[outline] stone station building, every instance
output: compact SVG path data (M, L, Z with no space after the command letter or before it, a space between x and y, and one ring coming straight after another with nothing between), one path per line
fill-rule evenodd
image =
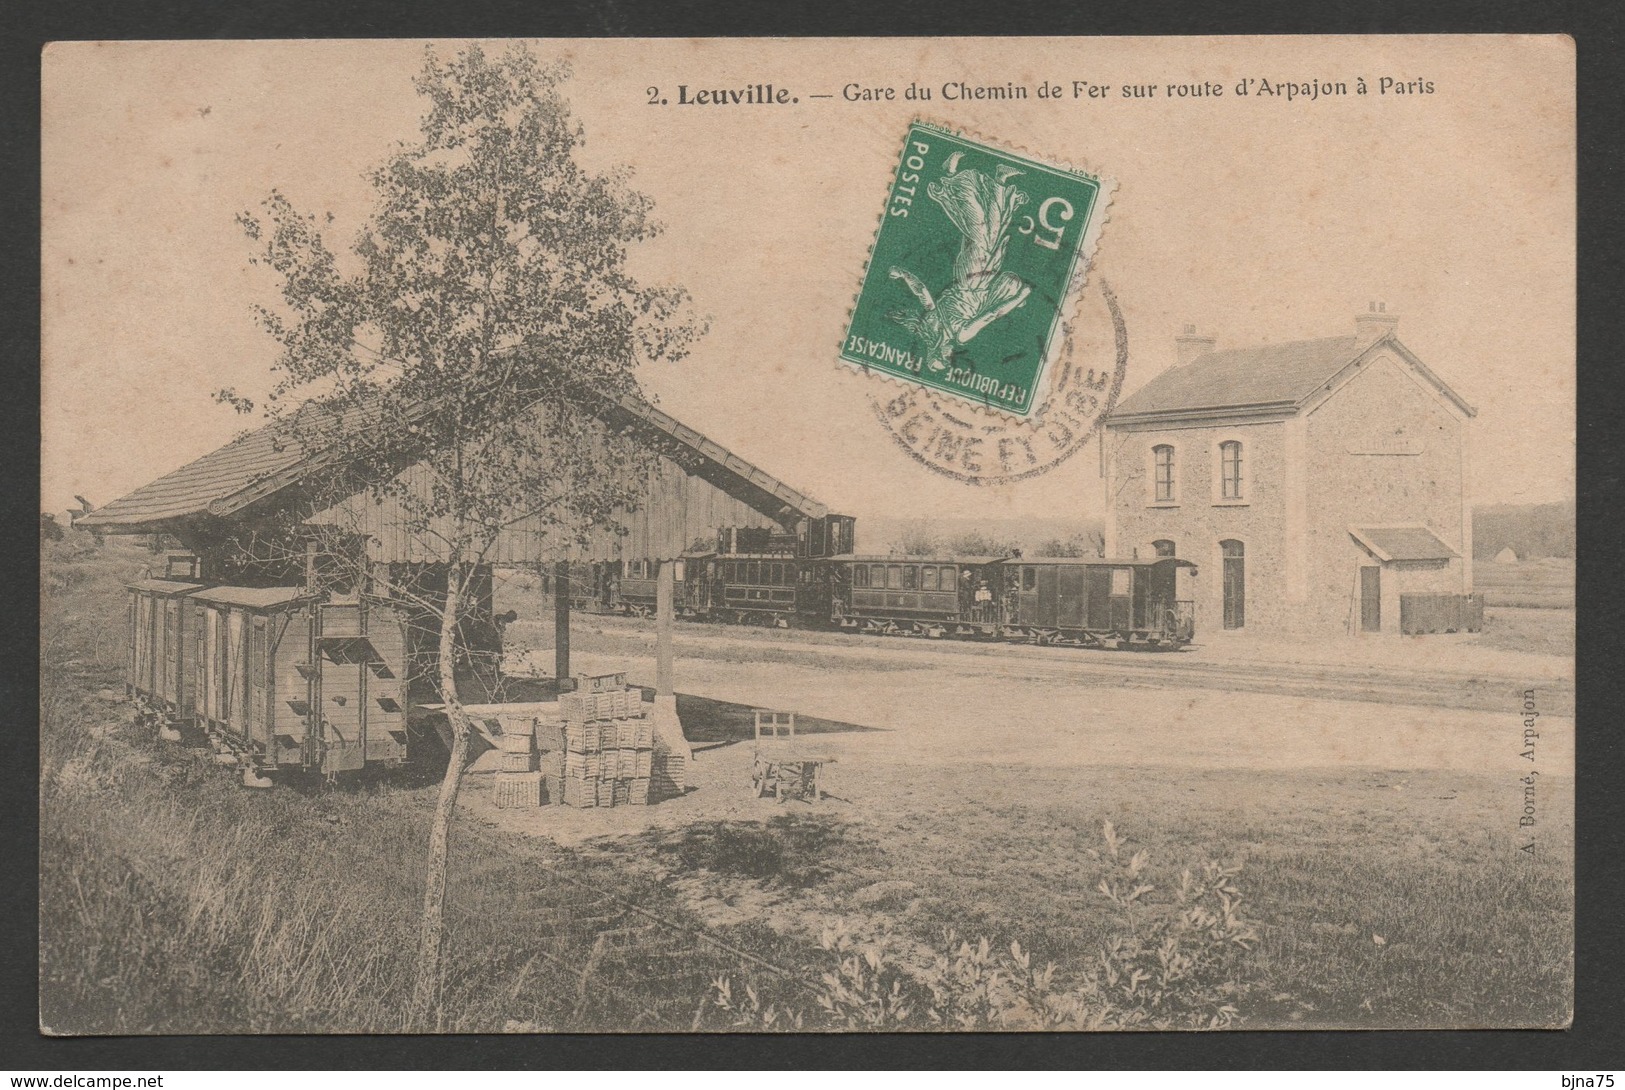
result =
M1458 615L1472 593L1472 522L1466 482L1469 460L1469 425L1476 411L1396 338L1397 319L1377 303L1356 318L1352 335L1225 350L1190 327L1176 339L1176 363L1121 402L1102 428L1101 471L1106 487L1106 555L1177 555L1200 565L1179 590L1195 604L1197 631L1205 636L1241 631L1313 635L1399 632L1404 609L1409 632L1427 615Z

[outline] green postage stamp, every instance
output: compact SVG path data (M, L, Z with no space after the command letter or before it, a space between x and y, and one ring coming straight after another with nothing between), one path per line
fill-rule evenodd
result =
M1025 420L1041 402L1046 373L1065 340L1063 326L1070 299L1080 287L1110 199L1110 185L1098 177L1045 164L928 123L911 124L840 355L845 362L937 390Z

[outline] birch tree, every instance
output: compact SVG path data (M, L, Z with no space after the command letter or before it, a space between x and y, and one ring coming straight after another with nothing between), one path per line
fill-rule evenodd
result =
M642 286L625 271L629 248L658 234L648 200L628 187L628 171L591 172L577 158L584 136L562 93L569 71L516 46L493 58L476 44L446 60L430 49L414 86L425 101L418 140L397 146L370 175L375 200L351 251L341 256L322 236L333 217L305 214L278 191L239 221L280 284L280 301L257 310L262 325L281 345L265 412L332 470L345 492L391 503L409 533L430 544L447 573L445 592L419 601L439 621L435 682L450 725L450 755L432 818L410 1026L430 1029L438 1001L451 822L472 736L457 673L472 580L505 530L522 521L564 543L635 505L654 455L601 423L602 401L638 392L634 371L639 362L680 358L697 331L680 288ZM219 397L251 412L250 402L224 390Z

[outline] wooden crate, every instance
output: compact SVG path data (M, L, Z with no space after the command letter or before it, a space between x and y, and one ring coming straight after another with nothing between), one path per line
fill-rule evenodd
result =
M612 807L615 802L614 792L616 780L610 779L599 779L597 783L596 793L597 803L600 807Z
M500 718L501 731L505 735L533 737L536 731L536 719L534 715L516 714L503 714Z
M496 736L497 747L505 754L528 754L532 752L534 744L534 736L503 733Z
M674 754L664 750L656 750L652 752L651 790L655 797L659 799L682 796L686 789L686 760L682 755Z
M617 747L623 749L636 749L638 739L638 721L630 719L620 719L615 722L616 740Z
M591 717L587 715L587 698L589 694L578 692L560 694L558 703L560 716L563 722L570 724L579 724Z
M566 777L563 781L562 798L564 804L580 808L588 808L597 806L598 781L594 780L585 780Z
M540 773L533 772L523 773L498 772L494 787L494 798L497 806L503 808L534 808L540 805L542 785Z
M534 735L536 748L541 751L557 751L565 748L564 727L561 722L539 720L536 725L536 730Z
M578 691L590 694L597 694L625 688L626 680L626 675L624 671L598 675L577 674L575 678Z
M535 755L530 753L502 752L499 768L501 773L524 773L536 771Z
M630 781L629 790L629 803L635 806L648 804L651 800L652 784L652 777L642 777Z
M564 732L567 749L573 752L584 753L596 753L602 748L603 734L599 723L594 722L566 725Z
M636 730L635 748L642 749L648 749L652 748L654 740L653 720L645 718L635 720Z

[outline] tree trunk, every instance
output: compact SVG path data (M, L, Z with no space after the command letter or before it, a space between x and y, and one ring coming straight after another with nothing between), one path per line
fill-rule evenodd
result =
M435 806L430 831L416 973L408 1031L423 1032L441 1029L437 1014L444 932L444 910L451 824L467 758L472 725L459 699L455 675L456 639L461 600L463 566L457 552L448 567L447 591L441 622L438 650L438 663L441 693L452 734L449 758Z

